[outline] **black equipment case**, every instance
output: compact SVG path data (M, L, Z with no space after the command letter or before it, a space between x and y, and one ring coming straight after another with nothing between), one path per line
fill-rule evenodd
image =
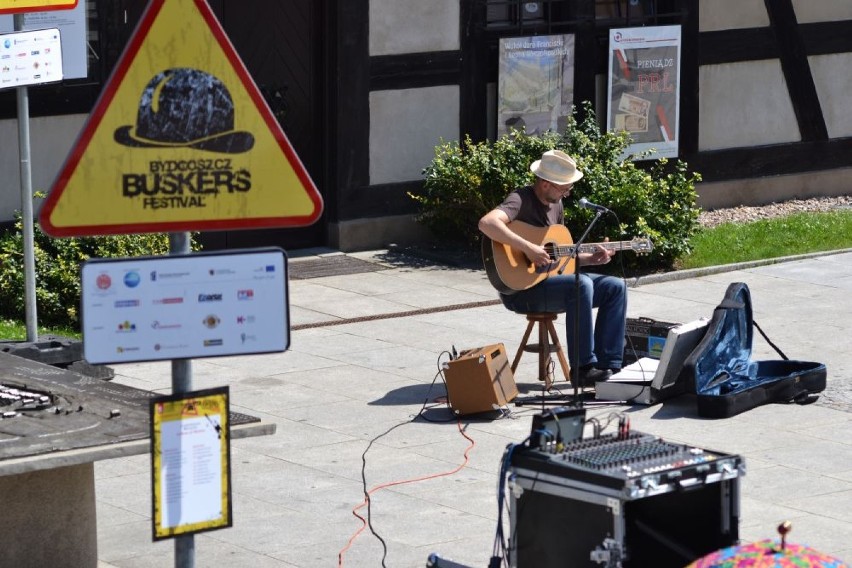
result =
M740 479L745 473L745 464L740 456L669 442L648 434L620 428L618 434L574 440L564 445L556 441L527 448L519 447L511 456L507 480L511 529L508 564L513 568L680 568L711 552L738 543Z
M746 283L730 283L722 302L717 306L703 338L685 361L684 368L687 378L693 381L699 416L710 418L730 417L764 404L779 402L807 403L814 400L813 395L825 389L827 373L824 363L789 360L768 338L753 320L750 291ZM757 328L770 345L779 353L783 360L752 361L753 327Z

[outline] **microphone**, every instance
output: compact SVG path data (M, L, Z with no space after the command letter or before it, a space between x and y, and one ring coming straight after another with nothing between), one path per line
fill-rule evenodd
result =
M585 198L580 198L578 204L582 208L594 210L600 212L609 212L609 209L601 205L595 204L590 202Z

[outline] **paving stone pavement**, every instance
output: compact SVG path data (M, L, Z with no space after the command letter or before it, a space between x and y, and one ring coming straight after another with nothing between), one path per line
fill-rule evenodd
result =
M497 482L500 460L506 445L526 439L535 409L513 406L501 417L453 419L440 400L446 394L438 373L449 352L502 342L511 357L521 338L526 320L493 302L495 293L481 270L402 260L384 251L352 254L354 258L386 265L384 270L297 280L290 282L291 347L286 353L196 360L192 362L193 389L229 385L232 408L278 426L275 435L236 440L232 444L234 527L195 535L197 567L422 567L433 552L467 566L486 567L491 556L498 516ZM633 428L670 441L742 455L748 470L742 479L740 537L744 542L774 537L777 524L790 519L794 527L787 539L851 561L852 552L852 364L849 347L852 328L852 251L763 265L744 265L665 278L646 278L630 289L628 315L683 322L711 316L730 282L746 282L751 289L755 318L773 341L793 359L820 361L828 366L828 387L814 405L765 405L728 419L699 419L694 398L687 394L653 406L589 407L588 417L626 412ZM100 568L142 568L174 565L174 546L171 541L151 542L150 457L136 456L95 463ZM115 381L162 393L171 392L169 363L115 365ZM522 392L539 390L535 357L527 354L514 377ZM755 335L754 359L777 359L772 347ZM363 507L365 486L371 491L370 508ZM564 345L564 319L556 322ZM372 521L367 528L354 513ZM302 258L321 258L326 250ZM425 406L425 418L414 420Z

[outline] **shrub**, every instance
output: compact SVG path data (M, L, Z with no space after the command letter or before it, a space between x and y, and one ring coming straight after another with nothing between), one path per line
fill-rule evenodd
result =
M34 230L34 253L36 268L36 290L37 318L40 326L58 326L79 330L80 281L79 272L81 262L93 258L126 257L167 254L169 250L168 236L160 234L56 239L49 237L37 225ZM8 318L20 321L25 318L25 277L23 253L23 228L21 216L17 214L13 227L0 235L0 304L0 318Z
M478 219L495 206L513 189L533 183L534 177L528 166L548 149L560 149L575 157L585 175L575 186L566 208L566 224L576 230L588 226L595 214L572 204L584 196L591 202L604 204L617 215L618 224L609 215L598 222L589 240L629 240L637 236L649 237L654 244L654 251L646 257L623 255L625 265L643 269L669 268L677 258L689 253L689 238L698 230L695 185L700 179L700 174L688 172L686 162L661 159L644 167L629 159L621 158L630 142L629 134L601 131L590 104L584 106L585 118L578 123L576 114L570 117L564 133L548 132L539 136L532 136L518 130L493 142L473 142L468 136L461 142L443 142L435 148L435 158L426 169L423 194L409 194L420 206L418 218L439 238L474 250L480 237L477 227Z

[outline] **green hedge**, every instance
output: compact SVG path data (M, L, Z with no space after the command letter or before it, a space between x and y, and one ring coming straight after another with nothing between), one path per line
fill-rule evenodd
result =
M585 105L583 121L571 116L564 133L549 132L535 137L516 131L493 142L473 142L468 136L461 142L444 142L436 147L434 159L424 171L425 181L423 193L408 193L420 205L418 220L428 226L439 239L475 250L480 236L477 226L478 219L498 204L515 188L532 183L534 177L528 166L549 149L561 149L574 157L585 175L575 186L571 196L566 202L566 224L574 231L583 230L591 221L595 213L575 207L576 200L584 196L591 202L605 205L617 215L618 223L609 215L597 223L590 240L629 240L638 236L650 237L655 250L648 256L622 255L626 266L646 270L670 268L675 260L690 251L689 238L698 230L695 184L701 180L699 173L689 172L685 162L661 160L640 163L621 158L630 142L628 133L601 132L591 105Z
M168 236L161 234L57 239L49 237L36 225L34 232L34 253L36 268L36 289L37 319L40 326L57 326L79 330L80 279L79 272L81 263L91 258L131 257L149 255L163 255L169 252ZM0 317L21 321L25 319L25 277L23 251L23 229L21 216L17 214L14 226L0 234L0 303Z

